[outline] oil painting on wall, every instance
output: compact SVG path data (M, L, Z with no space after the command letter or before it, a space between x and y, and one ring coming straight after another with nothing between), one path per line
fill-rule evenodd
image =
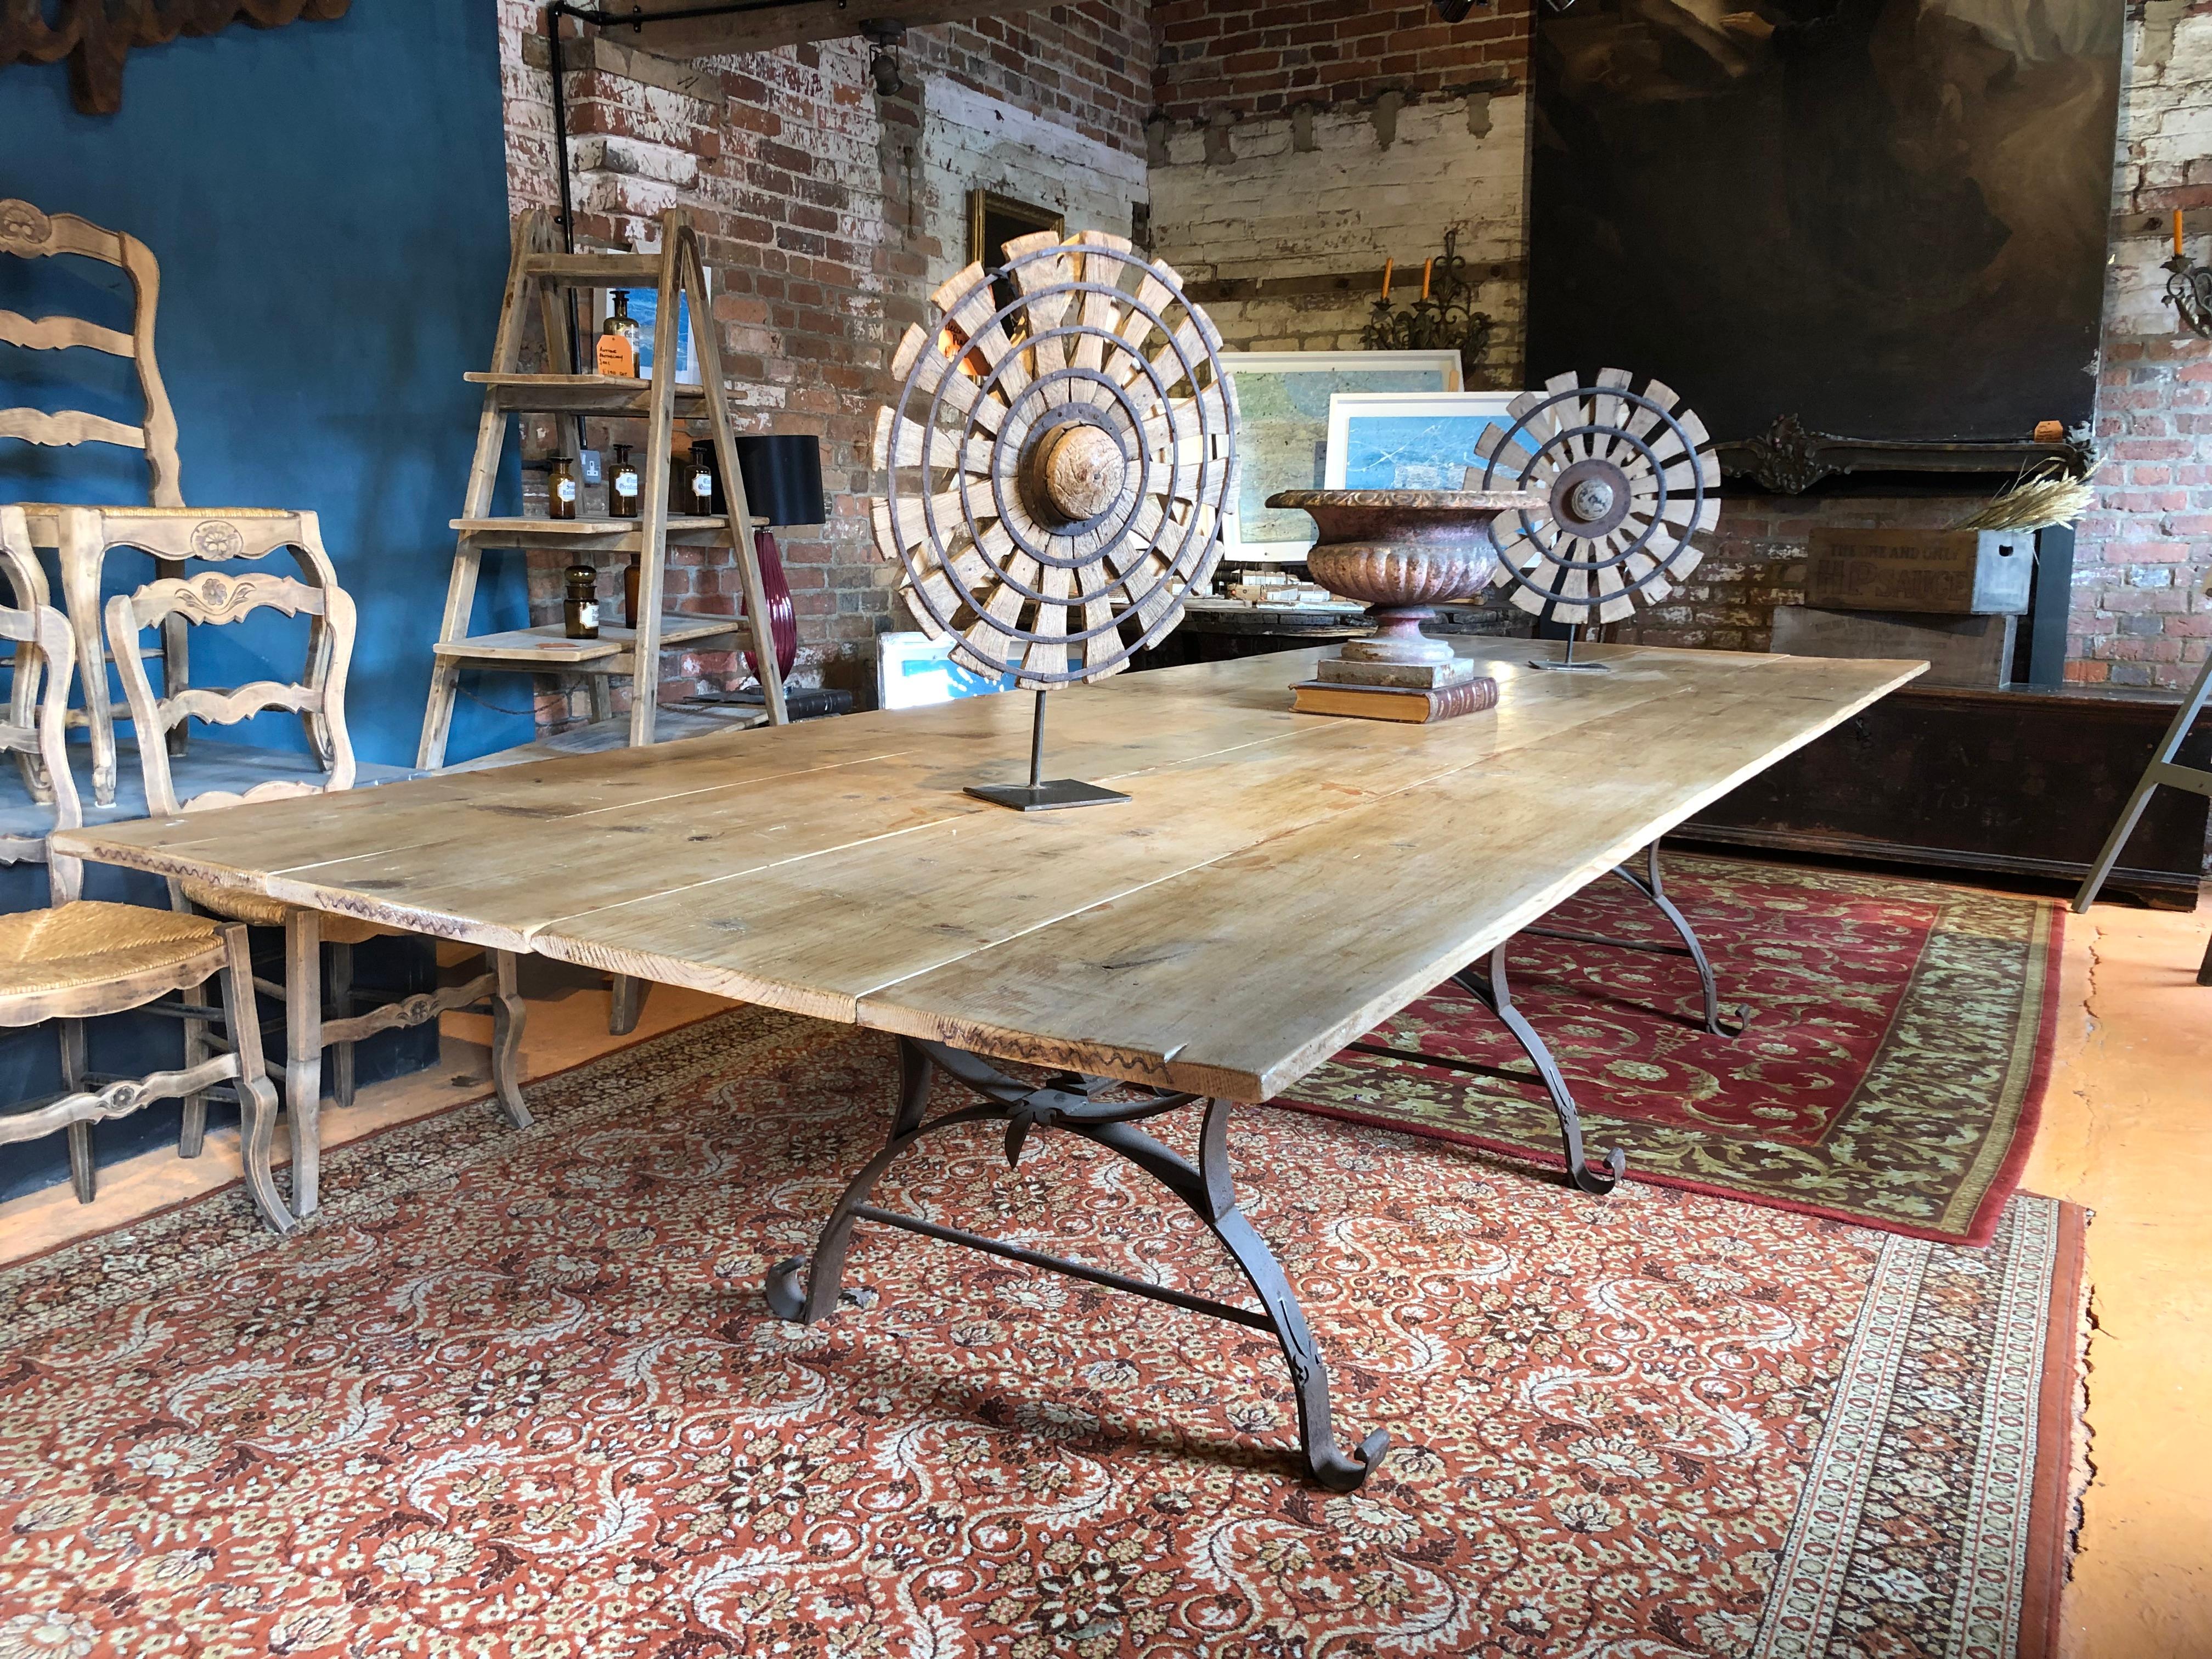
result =
M2118 100L2122 9L2116 0L1583 0L1565 13L1540 9L1530 252L1529 380L1613 364L1654 374L1687 395L1719 439L1742 439L1792 413L1819 431L1882 439L2024 438L2038 421L2085 422L2093 399Z

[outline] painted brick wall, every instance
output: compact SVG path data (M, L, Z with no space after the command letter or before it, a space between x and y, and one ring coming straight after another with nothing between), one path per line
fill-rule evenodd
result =
M1451 229L1493 328L1474 385L1517 386L1523 354L1525 94L1476 93L1405 104L1355 104L1197 126L1158 120L1152 130L1152 218L1153 249L1193 283L1221 284L1225 291L1206 303L1228 345L1239 349L1356 349L1379 289L1383 260L1396 260L1394 296L1408 301L1418 295L1422 268Z
M1401 299L1417 295L1420 269L1452 228L1493 328L1474 385L1517 385L1522 357L1528 4L1509 0L1446 27L1425 3L1370 8L1340 0L1222 9L1204 0L1169 0L1154 7L1156 110L1149 131L1154 248L1200 289L1225 340L1237 349L1357 349L1387 259L1395 260Z
M982 185L1066 211L1071 227L1128 232L1146 195L1143 124L1151 93L1152 38L1137 0L1094 0L1008 19L915 31L899 53L906 89L879 100L867 78L868 46L857 40L679 64L607 39L568 49L571 161L579 245L657 246L656 213L669 204L691 209L712 267L728 392L743 430L820 434L831 521L781 538L803 643L798 680L871 687L873 635L912 624L895 606L894 571L876 556L866 520L873 410L887 391L890 349L906 325L924 317L929 291L966 261L965 191ZM551 204L556 198L543 9L528 0L501 0L512 209ZM727 553L671 553L671 602L706 612L735 611L739 585ZM737 670L729 653L669 654L663 697L730 681ZM557 617L559 558L532 558L532 616ZM581 714L580 691L540 690L540 722L556 725ZM607 571L603 592L618 592L618 574Z
M2212 631L2212 605L2203 591L2212 564L2212 343L2180 329L2163 298L2172 210L2184 209L2191 258L2212 259L2212 3L2132 0L2127 34L2131 63L2122 114L2112 231L2112 257L2096 425L2104 459L2097 507L2079 526L2067 673L2079 683L2171 687L2185 684L2204 661Z

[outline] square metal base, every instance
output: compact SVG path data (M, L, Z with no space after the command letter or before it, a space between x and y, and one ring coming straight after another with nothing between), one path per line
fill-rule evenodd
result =
M1533 669L1574 672L1610 672L1607 664L1593 660L1569 661L1559 659L1528 659L1527 665Z
M1032 786L969 786L964 792L970 796L1018 811L1032 811L1127 802L1129 795L1074 780L1053 780Z

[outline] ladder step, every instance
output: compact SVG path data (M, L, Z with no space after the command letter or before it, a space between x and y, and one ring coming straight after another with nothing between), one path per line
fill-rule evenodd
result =
M603 624L598 639L568 638L560 624L548 624L438 642L432 648L439 658L486 666L502 666L523 672L547 672L631 653L636 637L634 629ZM748 626L742 618L665 612L662 618L662 647L670 648L720 636L740 635Z
M645 416L649 412L652 383L641 379L585 374L536 374L468 372L465 380L490 387L497 407L506 412L545 412ZM702 387L680 385L675 391L675 409L679 418L696 418L706 405Z
M575 286L659 285L662 264L660 254L609 253L532 253L521 256L521 266L524 276L549 278Z
M642 550L641 520L623 519L557 520L541 516L453 520L450 527L477 546L540 546L559 543L583 550L631 552ZM724 545L731 542L731 521L727 516L671 516L666 521L669 545Z

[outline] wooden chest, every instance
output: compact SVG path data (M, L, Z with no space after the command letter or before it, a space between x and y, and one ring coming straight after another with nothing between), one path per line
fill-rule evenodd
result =
M2035 542L2033 532L1848 528L1821 526L1811 532L1807 576L1807 604L1829 609L1931 612L1954 615L2018 614L2028 610Z
M2034 880L2069 893L2087 872L2175 711L2177 696L2064 690L1974 690L1930 686L1916 680L1704 810L1669 840L1747 847ZM2195 907L2206 853L2208 799L2177 789L2156 790L2106 887L2107 896L2130 895L2160 908ZM2212 711L2207 711L2176 757L2183 765L2212 767Z

